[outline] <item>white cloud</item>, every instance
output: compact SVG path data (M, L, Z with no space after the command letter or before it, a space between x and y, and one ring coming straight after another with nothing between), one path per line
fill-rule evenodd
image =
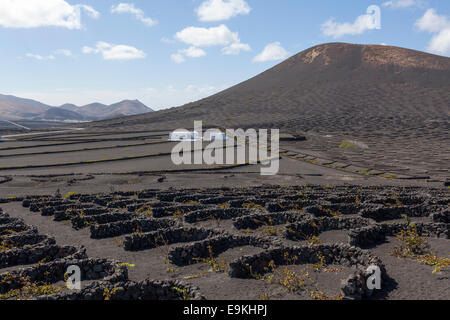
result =
M250 45L241 43L238 33L230 31L228 27L223 24L217 27L206 28L196 27L188 27L176 33L175 38L176 39L182 42L197 48L199 47L222 46L222 54L227 55L236 55L243 51L251 51Z
M253 60L253 62L261 62L272 61L281 60L287 58L287 57L289 53L281 46L280 42L275 42L267 45L261 53L256 56Z
M437 32L438 32L445 28L450 27L450 20L449 20L444 16L440 16L437 14L435 9L428 9L422 17L416 21L415 25L420 31Z
M386 7L394 8L395 9L413 7L419 7L423 6L423 1L421 0L390 0L392 1L387 1L383 3L383 6Z
M176 63L181 64L179 63L184 63L186 60L184 56L182 55L184 54L178 53L174 53L176 54L172 54L171 57L172 61L174 61Z
M0 26L11 28L33 28L47 26L51 26L64 27L70 29L81 29L81 12L82 10L92 18L99 18L99 13L90 6L81 4L79 5L71 5L63 0L0 0Z
M428 46L427 50L430 52L443 55L450 55L450 19L445 16L438 15L435 9L428 9L422 17L416 21L415 26L421 31L426 31L434 34Z
M203 50L199 48L193 46L189 47L190 48L180 50L176 53L171 55L171 59L176 63L181 64L179 63L183 63L186 61L186 57L193 58L199 58L205 56L206 56L206 52Z
M101 53L104 60L123 60L142 59L146 57L146 53L134 47L125 45L116 45L110 44L106 42L98 42L95 48L89 47L87 46L83 47L82 52L86 54L96 53L95 54Z
M358 35L363 33L368 30L381 29L380 21L381 15L379 7L375 6L370 6L367 10L367 14L361 15L352 23L339 23L334 21L334 19L331 19L325 22L322 26L322 30L324 35L333 37L336 39L346 35Z
M98 19L100 17L100 13L93 8L93 7L86 5L78 5L74 7L77 7L83 9L88 15L89 16L94 19Z
M228 45L232 43L240 42L240 40L237 32L231 32L228 27L223 24L217 27L206 28L196 27L188 27L179 32L176 33L175 38L182 42L198 47L202 47L222 45L224 46Z
M246 15L250 13L251 9L245 0L205 0L196 10L197 15L200 21L206 22L227 20L238 15Z
M436 35L432 38L428 47L428 50L435 53L445 55L450 55L450 28L448 28L443 30Z
M187 49L186 49L179 51L188 57L195 58L206 56L206 55L205 51L199 48L197 48L192 46Z
M251 51L251 47L247 44L239 43L232 43L232 44L222 49L222 53L225 55L237 55L242 51Z
M56 55L60 55L68 57L72 56L72 52L70 50L66 49L58 49L53 52L53 54L51 54L44 56L39 54L27 53L25 56L28 58L30 58L38 60L52 60L56 59Z
M145 13L140 9L135 7L134 4L130 3L121 3L119 4L111 7L111 13L120 13L118 14L126 13L134 15L135 18L143 23L148 26L152 26L158 23L157 22L157 21L147 17L145 17Z
M26 57L38 60L54 60L55 58L55 56L53 55L44 56L37 54L28 53L27 52Z

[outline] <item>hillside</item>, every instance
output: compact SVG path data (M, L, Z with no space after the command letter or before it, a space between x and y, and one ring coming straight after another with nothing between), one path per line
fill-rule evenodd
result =
M50 106L44 104L30 99L26 99L20 98L10 95L0 95L0 117L4 119L12 120L16 120L26 118L31 118L36 116L46 111Z
M128 118L126 123L159 125L170 127L169 123L191 125L194 119L225 127L281 128L286 131L299 131L337 132L360 130L380 130L392 128L410 128L421 127L431 122L440 124L448 118L450 102L450 59L408 49L386 46L333 43L311 48L300 53L255 77L210 97L181 107L142 116ZM108 126L115 121L107 121L94 126ZM117 123L124 123L121 118Z
M370 168L378 170L392 170L397 177L406 172L423 178L429 175L449 176L450 146L450 58L391 46L332 43L314 47L304 51L253 78L205 99L180 107L144 115L93 123L87 126L104 130L120 130L124 128L147 129L162 129L191 128L195 120L203 120L204 125L227 128L278 128L283 133L306 133L307 141L291 147L311 156L338 161L343 166L353 163L363 172L369 172Z
M110 105L106 105L99 103L94 103L79 107L78 109L71 109L81 114L87 118L94 119L105 119L114 118L132 115L136 115L150 112L154 111L149 108L137 100L126 100Z
M34 120L43 120L64 121L84 121L85 117L79 113L65 109L56 107L51 107L45 111L34 118Z
M67 103L62 105L61 104L60 108L63 109L75 112L77 111L79 107L74 104Z
M0 120L11 120L15 121L24 120L28 120L75 121L90 121L115 118L152 112L153 110L149 108L137 100L126 100L110 105L106 105L98 103L94 103L79 107L73 104L66 103L59 107L53 107L34 100L21 98L9 95L0 95Z

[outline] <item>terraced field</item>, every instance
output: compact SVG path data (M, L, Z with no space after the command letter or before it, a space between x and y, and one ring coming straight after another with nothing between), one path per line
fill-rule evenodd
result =
M38 195L3 199L0 227L2 246L0 254L0 293L3 298L23 297L45 299L343 299L448 299L448 256L450 228L449 204L450 196L449 190L414 187L395 187L325 186L304 185L300 186L264 186L244 188L151 189L92 194L70 193L63 195ZM64 268L73 264L82 266L83 289L77 293L64 288ZM406 232L424 242L422 249L407 257L401 254L403 249L400 235ZM372 292L366 288L368 266L378 266L382 274L382 289Z
M362 167L357 163L330 160L312 151L308 151L309 139L282 139L280 147L280 168L278 176L261 177L261 164L251 165L248 161L248 147L245 161L229 165L185 164L177 166L171 160L173 149L176 143L168 141L168 136L171 130L161 131L139 131L105 132L84 130L75 132L35 134L14 137L0 145L0 196L14 196L36 193L36 188L45 193L53 192L58 188L63 192L89 190L100 192L110 187L121 190L124 185L139 190L156 181L163 187L190 186L197 185L207 187L226 185L232 186L269 184L295 184L301 183L338 184L346 183L365 184L383 184L437 186L442 186L444 180L427 175L416 175L405 172L401 173L389 167ZM208 143L204 142L201 148L193 147L192 158L211 149ZM236 141L234 148L234 153L247 147ZM224 155L230 149L223 148Z

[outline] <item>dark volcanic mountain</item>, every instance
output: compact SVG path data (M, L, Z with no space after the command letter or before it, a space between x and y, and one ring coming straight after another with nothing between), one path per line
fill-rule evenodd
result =
M136 117L126 118L126 124L152 124L152 126L167 127L192 126L194 120L201 120L213 125L226 127L280 128L285 131L305 131L328 132L389 130L394 129L421 128L427 125L448 127L448 120L450 101L450 58L443 57L397 47L374 45L358 45L339 43L330 43L311 48L300 53L259 75L251 79L210 97L181 107ZM94 125L107 127L115 123L113 120Z

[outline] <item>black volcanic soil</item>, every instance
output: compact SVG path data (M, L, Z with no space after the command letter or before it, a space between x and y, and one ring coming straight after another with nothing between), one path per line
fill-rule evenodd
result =
M156 247L134 251L125 250L124 243L129 236L146 235L146 231L128 231L121 235L102 239L92 239L89 226L79 230L72 229L70 219L62 222L52 221L56 215L44 216L38 211L45 209L49 200L76 206L83 205L90 208L105 209L109 215L118 210L132 219L135 214L141 219L168 220L178 223L185 228L200 227L231 235L267 238L277 246L309 245L305 240L289 240L283 232L292 226L284 222L263 224L257 229L237 229L234 223L238 217L218 219L212 217L196 222L186 222L193 209L187 211L182 215L169 215L162 217L158 213L173 207L180 208L187 205L197 205L204 209L214 209L236 207L236 201L243 198L249 203L266 203L248 210L242 217L252 215L254 222L270 212L274 215L278 210L271 204L281 203L292 211L283 211L299 221L310 219L311 209L292 209L305 201L310 201L309 205L329 206L334 204L342 207L332 212L346 219L361 217L364 210L376 204L401 211L404 206L411 209L405 212L415 223L432 223L431 214L447 208L450 193L441 189L392 187L370 187L266 186L251 188L236 188L147 190L134 193L117 192L87 195L74 194L68 199L50 197L30 198L31 208L24 208L19 200L11 199L0 207L12 217L23 219L26 224L37 226L40 234L46 234L56 239L58 245L85 246L89 257L113 259L135 265L129 269L129 280L141 281L147 278L160 280L175 279L197 286L207 299L259 299L262 295L274 299L311 299L312 291L325 293L329 298L339 297L341 282L356 270L352 267L344 264L324 265L316 270L313 264L286 265L289 271L297 275L307 275L304 286L292 292L278 280L244 279L228 276L228 264L241 257L258 254L267 250L253 245L242 245L226 250L214 257L222 269L214 271L206 260L179 267L167 262L170 251L182 246L190 246L192 242L159 243ZM389 253L400 244L394 237L388 237L385 242L378 243L367 250L382 260L390 280L384 283L384 288L375 294L371 299L450 299L448 288L448 269L432 274L433 268L416 261L394 257ZM316 235L324 244L348 243L348 235L352 230L341 229L321 232ZM446 224L447 238L426 237L430 249L437 256L446 257L449 251L448 224ZM388 224L401 221L381 214L372 224ZM414 217L414 207L413 203L420 203L426 208L422 217ZM344 209L355 204L359 209L350 215ZM0 269L0 272L19 270L25 265ZM86 216L83 210L75 211L72 219ZM163 234L178 227L157 230ZM191 197L190 204L178 196ZM283 272L284 266L277 266L275 270ZM136 208L144 207L144 211L129 207L138 204ZM129 204L117 207L124 200ZM100 222L93 225L98 227L106 224ZM302 201L294 200L296 196L301 197Z
M86 246L88 258L109 258L136 265L128 271L131 281L174 279L196 285L207 299L257 299L264 295L274 299L311 299L311 291L323 292L329 297L338 297L342 280L346 279L354 270L344 265L328 266L330 271L315 272L311 263L288 267L293 273L309 275L306 287L296 292L290 292L280 284L261 280L232 278L225 272L211 272L211 267L204 262L181 267L166 264L167 252L187 243L175 243L139 251L126 251L123 244L126 237L132 235L133 229L121 235L99 240L92 239L89 226L76 231L71 225L73 220L86 218L85 210L95 209L90 224L101 225L121 219L129 220L133 217L176 220L183 216L172 217L179 206L184 207L182 214L186 216L200 209L221 209L237 205L235 201L242 199L250 203L265 200L262 207L256 206L243 214L263 214L275 210L269 203L282 201L287 211L299 201L296 197L311 197L311 204L344 206L361 201L361 208L347 217L358 217L363 208L381 203L391 207L393 196L427 207L424 217L413 217L416 222L430 222L432 213L439 212L448 207L448 189L440 182L405 175L401 177L388 176L389 170L376 172L369 168L363 168L349 162L345 164L322 158L319 152L305 150L310 141L281 141L280 173L273 176L261 176L261 164L227 168L203 165L177 167L170 161L172 142L167 141L169 131L117 132L98 132L86 130L72 133L48 133L44 136L24 136L2 143L0 150L0 207L12 217L23 219L26 224L38 227L39 233L55 238L59 246ZM388 282L386 290L373 297L377 299L448 299L446 272L433 276L432 267L393 257L389 253L398 243L390 238L370 251L381 258L394 282ZM306 241L294 241L282 236L287 224L281 223L272 228L249 231L235 229L232 219L201 219L195 222L180 222L186 227L201 227L237 235L268 236L287 245L307 245ZM224 251L215 258L224 262L223 267L242 256L258 254L266 249L248 245L243 245ZM319 233L319 238L326 244L348 243L349 230L330 230ZM87 195L86 201L78 198L55 201L67 203L68 207L44 204L58 193L62 195L77 193ZM449 246L448 239L427 238L434 252L445 258ZM64 222L53 221L54 212L41 215L38 210L60 210L59 214L70 213L72 205L82 207L75 216L63 218ZM42 195L30 201L39 207L32 212L21 205L21 198ZM0 269L0 273L16 271L28 266L18 265ZM151 194L140 199L137 195L149 189ZM168 217L164 218L164 210L158 209L161 205L168 208ZM303 187L309 184L323 185L323 187ZM174 194L166 199L165 194Z

